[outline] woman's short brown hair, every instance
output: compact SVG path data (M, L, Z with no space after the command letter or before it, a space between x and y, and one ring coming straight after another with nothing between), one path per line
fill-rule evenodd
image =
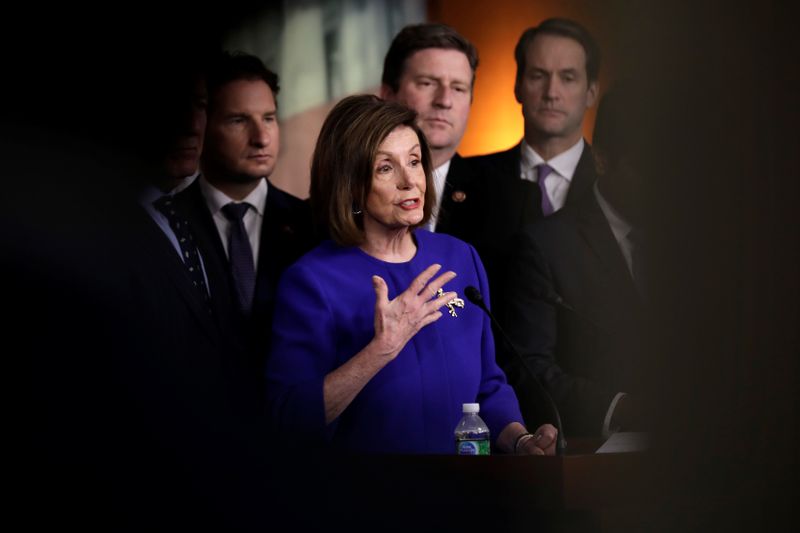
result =
M316 227L342 246L356 246L364 243L363 215L368 195L371 189L374 160L380 145L395 128L402 126L410 127L419 137L422 163L426 178L426 189L422 220L415 227L423 225L430 219L435 201L435 194L432 176L432 163L428 144L423 133L416 123L416 112L398 103L385 101L373 95L358 95L345 98L332 109L322 126L313 155L311 171L310 200Z

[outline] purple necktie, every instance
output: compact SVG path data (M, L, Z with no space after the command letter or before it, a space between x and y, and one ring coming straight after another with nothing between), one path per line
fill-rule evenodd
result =
M537 166L538 176L538 183L541 193L541 206L544 217L553 214L554 210L546 190L545 183L546 179L553 170L553 168L544 163Z
M231 202L222 207L222 212L231 223L231 229L228 244L228 252L232 278L234 282L239 309L248 316L252 307L256 278L253 254L248 235L244 225L243 218L251 205L245 202L239 203Z

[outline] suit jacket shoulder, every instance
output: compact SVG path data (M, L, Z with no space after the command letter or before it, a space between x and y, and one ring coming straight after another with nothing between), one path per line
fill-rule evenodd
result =
M294 196L278 188L270 183L267 196L267 205L262 228L260 261L264 259L271 264L280 266L281 272L303 254L312 248L315 243L312 236L311 211L309 202Z
M495 173L500 172L507 176L515 174L519 174L520 149L521 143L517 144L505 150L483 155L475 156L469 158L485 172Z
M269 206L284 209L291 211L302 211L308 208L308 201L299 198L279 188L268 181L268 188L267 201Z

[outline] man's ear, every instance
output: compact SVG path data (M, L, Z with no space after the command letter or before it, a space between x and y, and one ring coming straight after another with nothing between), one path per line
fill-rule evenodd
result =
M596 102L598 97L599 91L599 84L597 80L590 82L587 93L587 108L591 108Z
M514 85L514 95L517 102L521 104L523 103L521 98L520 95L520 82L517 80Z

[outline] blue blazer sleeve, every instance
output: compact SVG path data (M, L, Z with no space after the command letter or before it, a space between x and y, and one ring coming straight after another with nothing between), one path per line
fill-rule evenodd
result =
M286 271L278 287L270 351L266 366L266 397L268 413L279 433L316 440L323 439L332 428L326 428L324 411L323 384L325 376L335 368L335 330L328 297L311 270L296 264Z

